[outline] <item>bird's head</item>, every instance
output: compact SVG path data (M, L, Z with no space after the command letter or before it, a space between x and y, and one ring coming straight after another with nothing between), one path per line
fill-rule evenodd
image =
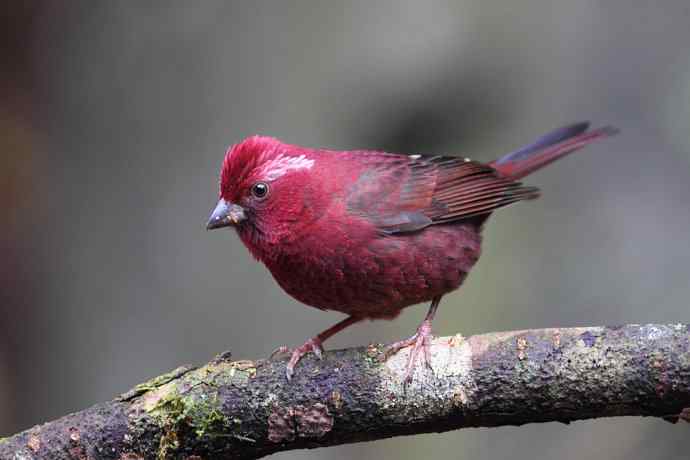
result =
M322 213L324 207L318 197L322 195L323 181L318 179L318 153L312 150L283 143L272 137L253 136L229 148L224 159L220 175L219 200L208 221L207 229L234 227L248 246L255 246L265 243L277 243L294 234Z

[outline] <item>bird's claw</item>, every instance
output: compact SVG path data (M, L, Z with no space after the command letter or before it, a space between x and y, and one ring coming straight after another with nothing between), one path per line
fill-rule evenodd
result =
M405 373L402 381L406 384L411 383L414 370L416 364L421 355L427 368L433 373L434 370L431 364L431 345L433 337L431 330L431 322L426 320L419 326L416 333L412 336L406 339L394 343L388 346L384 352L383 359L386 360L403 348L412 346L406 367Z
M269 359L273 359L277 356L283 355L291 353L292 350L287 346L283 345L278 347L273 350L269 357Z
M290 358L286 366L286 375L288 380L290 380L294 374L294 368L304 355L311 352L319 359L323 359L323 348L320 340L316 337L307 340L303 345L292 350L286 346L281 346L275 349L271 355L271 360L275 355L291 354Z

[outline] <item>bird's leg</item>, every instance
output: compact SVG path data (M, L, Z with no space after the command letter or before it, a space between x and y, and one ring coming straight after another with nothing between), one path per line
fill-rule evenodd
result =
M438 308L442 296L433 298L429 309L424 319L413 336L407 339L396 342L388 346L384 354L384 358L387 359L401 349L409 346L413 347L410 353L405 373L404 380L405 384L411 382L415 365L421 353L423 353L423 358L427 367L433 371L431 367L431 359L430 350L432 337L432 321Z
M316 336L309 339L302 345L291 351L288 347L282 346L276 349L271 355L271 357L278 354L291 352L291 356L286 368L286 375L289 381L294 373L294 368L302 357L306 354L311 351L320 359L322 359L323 348L322 343L329 338L349 326L362 320L361 317L350 316L345 319L337 323Z

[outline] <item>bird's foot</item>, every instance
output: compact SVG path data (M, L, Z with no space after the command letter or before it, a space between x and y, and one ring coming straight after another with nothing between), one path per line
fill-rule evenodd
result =
M403 380L406 385L411 382L415 366L420 357L424 360L426 367L433 371L431 364L431 344L433 338L431 324L431 320L424 320L418 328L416 333L411 337L407 339L399 341L389 345L384 352L384 358L386 360L403 348L411 346L413 347L410 353Z
M275 349L270 356L271 359L278 355L288 354L292 355L286 366L286 375L289 382L294 374L294 369L297 364L304 355L311 352L319 359L323 359L323 349L321 340L316 337L313 337L305 342L303 345L292 350L286 346L281 346Z

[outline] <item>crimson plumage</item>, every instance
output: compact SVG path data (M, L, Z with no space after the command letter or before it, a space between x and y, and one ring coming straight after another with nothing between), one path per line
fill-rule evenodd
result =
M432 299L432 306L416 335L391 347L391 353L406 345L415 345L408 366L408 380L419 353L427 352L431 322L441 296L459 287L481 254L481 228L493 210L521 200L537 198L539 189L522 185L517 179L593 141L615 133L610 127L588 131L588 123L577 123L552 132L530 145L488 164L457 157L396 154L369 150L337 151L289 145L270 137L253 136L229 149L222 165L219 203L209 221L208 228L233 226L254 257L264 263L280 286L298 301L317 308L342 312L350 316L295 350L288 365L288 378L303 354L312 350L320 356L321 342L345 327L364 319L392 319L408 306Z

